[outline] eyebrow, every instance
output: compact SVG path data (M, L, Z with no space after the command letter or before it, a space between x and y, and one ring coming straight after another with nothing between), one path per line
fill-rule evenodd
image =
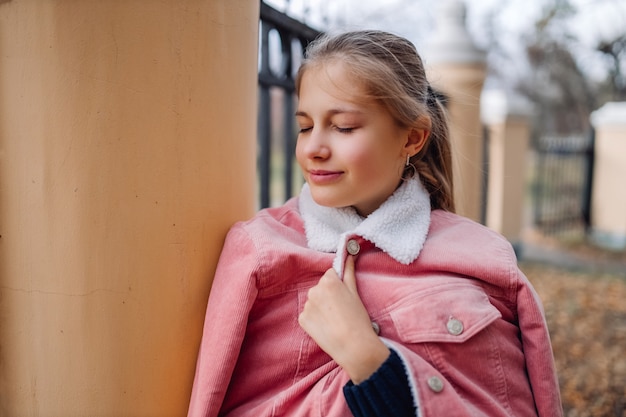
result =
M332 109L327 112L331 115L342 114L346 113L351 114L358 114L356 115L364 114L364 112L357 110L343 109L339 108L337 109ZM309 117L309 116L306 112L302 111L296 111L295 116Z

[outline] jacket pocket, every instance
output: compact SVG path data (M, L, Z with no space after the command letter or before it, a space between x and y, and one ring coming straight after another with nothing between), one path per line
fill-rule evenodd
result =
M441 285L410 295L398 303L390 312L391 319L397 332L397 336L403 343L421 343L430 342L463 343L478 333L500 317L500 313L490 302L484 290L480 287L468 282Z

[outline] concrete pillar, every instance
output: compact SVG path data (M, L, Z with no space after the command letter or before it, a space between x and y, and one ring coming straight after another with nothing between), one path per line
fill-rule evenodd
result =
M595 160L594 164L591 212L591 232L593 241L602 247L615 250L626 250L626 193L624 189L624 180L626 176L626 102L610 102L591 114L591 122L595 129Z
M0 0L0 416L182 416L186 413L211 278L226 230L234 221L252 215L254 208L257 66L258 0L174 0L144 1Z
M453 151L455 199L458 213L479 222L482 216L483 142L479 100L486 74L486 55L474 45L465 26L466 8L461 0L446 0L441 3L437 20L435 33L425 49L424 57L428 76L434 88L446 94L449 99L448 108L450 119L450 129Z
M481 116L488 132L488 155L487 166L488 170L486 220L486 225L500 233L510 241L519 253L521 246L521 238L527 166L527 159L531 130L530 120L531 110L531 105L520 97L499 90L487 90L482 93L481 104Z

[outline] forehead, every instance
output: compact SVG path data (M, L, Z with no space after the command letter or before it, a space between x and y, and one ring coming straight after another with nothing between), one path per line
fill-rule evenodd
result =
M367 89L365 83L349 71L349 66L341 61L334 60L314 65L306 69L302 76L299 94L300 101L306 100L310 95L322 93L340 101L349 102L360 105L372 104L371 98L368 98Z

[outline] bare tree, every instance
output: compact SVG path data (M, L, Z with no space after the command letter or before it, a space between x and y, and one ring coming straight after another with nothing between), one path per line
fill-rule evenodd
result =
M601 84L599 94L603 101L626 101L626 75L621 64L626 60L626 33L611 40L599 42L596 49L603 54L609 62L609 70L605 82Z
M565 21L576 13L576 9L566 0L557 0L547 6L535 24L535 31L527 37L525 49L527 59L531 69L519 83L518 89L533 101L537 108L536 128L545 133L565 134L587 132L590 128L589 115L597 106L596 94L588 76L581 70L572 51L578 43L576 36L565 29Z
M485 14L481 26L487 45L490 75L501 84L520 92L535 104L536 111L535 129L545 134L585 133L590 129L589 118L590 113L608 101L626 101L626 77L624 70L626 59L626 32L622 31L608 40L598 41L595 47L578 39L581 34L595 31L595 36L599 38L601 32L597 26L582 27L573 25L581 15L586 14L600 6L601 0L589 1L585 3L578 2L580 9L574 6L574 0L546 0L539 16L534 23L521 30L526 34L515 36L506 25L504 17L520 4L506 0L502 0ZM626 15L626 3L610 4L617 17ZM516 47L522 48L523 53L517 54Z

